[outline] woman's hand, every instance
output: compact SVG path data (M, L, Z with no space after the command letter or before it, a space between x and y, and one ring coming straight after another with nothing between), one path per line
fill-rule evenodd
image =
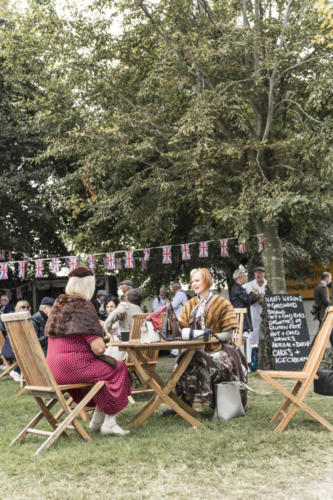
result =
M95 339L90 343L90 347L93 353L97 356L101 356L104 354L105 350L105 345L104 340L100 337L99 337Z

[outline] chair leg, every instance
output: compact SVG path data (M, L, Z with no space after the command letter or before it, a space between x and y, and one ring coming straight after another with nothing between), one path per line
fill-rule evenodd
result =
M43 411L39 411L35 416L27 425L16 437L10 444L11 447L15 442L16 442L24 439L28 432L28 429L33 428L37 425L39 421L43 419L44 415ZM45 405L48 410L49 410L57 403L57 399L52 399Z
M35 453L34 455L38 455L38 454L43 452L49 448L65 430L72 422L75 428L81 437L86 440L90 440L90 437L82 426L77 419L78 415L101 388L105 382L101 381L96 383L92 389L88 393L72 411L67 405L64 409L67 414L66 418L59 424L51 436L49 436Z
M288 408L292 402L289 398L285 401L285 402L272 418L270 422L270 423L274 423L284 416L283 414ZM292 393L295 397L298 392L301 386L302 386L302 382L298 381L297 382L292 391Z

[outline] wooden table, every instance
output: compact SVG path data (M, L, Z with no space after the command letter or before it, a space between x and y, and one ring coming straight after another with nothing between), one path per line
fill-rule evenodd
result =
M205 348L206 345L217 345L220 343L215 339L207 341L202 340L186 341L165 341L147 344L136 342L122 342L112 343L112 345L117 345L120 350L126 350L130 360L133 364L145 383L151 387L155 394L137 414L129 427L130 429L137 427L147 420L163 401L180 416L195 428L202 427L206 427L196 419L198 415L196 411L181 400L173 391L174 388L195 354L196 350ZM153 367L149 365L142 351L148 348L159 350L186 349L185 353L180 362L170 376L169 380L165 382L157 375Z

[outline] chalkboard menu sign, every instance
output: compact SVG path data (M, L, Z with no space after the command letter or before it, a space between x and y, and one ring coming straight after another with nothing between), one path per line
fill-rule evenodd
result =
M275 362L275 368L278 370L286 370L293 371L302 369L309 355L311 342L309 338L309 334L301 295L292 295L285 294L281 295L266 296L265 299L267 305L268 317L268 326L272 344L272 351Z

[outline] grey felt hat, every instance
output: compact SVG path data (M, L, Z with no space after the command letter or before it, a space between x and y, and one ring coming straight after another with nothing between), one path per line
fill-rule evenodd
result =
M97 297L102 296L108 296L109 294L110 293L105 290L101 289L97 291L96 295Z
M130 287L133 287L133 282L130 280L125 280L121 282L120 281L120 285L126 285Z

